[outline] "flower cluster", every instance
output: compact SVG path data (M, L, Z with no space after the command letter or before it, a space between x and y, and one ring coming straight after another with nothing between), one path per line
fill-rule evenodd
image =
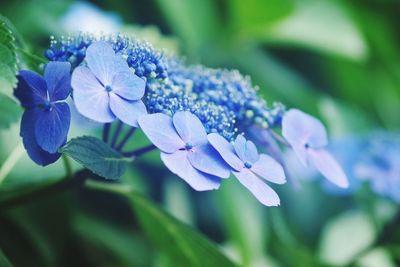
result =
M105 130L115 120L119 121L117 133L123 123L133 128L139 127L161 153L161 158L167 168L187 182L194 189L199 191L217 189L223 179L229 178L231 172L263 205L276 206L280 203L278 195L265 181L277 184L284 184L286 179L279 153L260 154L252 141L246 139L242 134L249 134L249 129L271 130L282 126L282 133L304 164L312 164L331 181L342 187L347 186L347 180L338 164L324 148L327 143L326 131L318 120L297 110L285 111L285 107L277 102L270 108L257 94L258 88L252 85L250 78L234 70L212 69L201 66L188 66L182 61L173 57L166 57L148 45L120 35L98 37L82 34L77 37L51 41L51 46L46 55L50 62L46 65L44 79L31 71L20 71L20 84L14 93L26 109L21 126L21 135L30 157L40 165L47 165L58 159L60 147L65 144L70 124L70 112L67 104L63 102L69 95L72 86L72 99L79 113L88 119L105 124ZM130 154L122 151L123 145L112 146L124 155Z
M377 133L369 138L365 143L365 145L359 156L359 160L355 165L353 171L355 178L360 180L369 182L372 190L379 195L389 198L396 202L400 203L400 190L399 186L400 180L400 137L394 134L384 133Z

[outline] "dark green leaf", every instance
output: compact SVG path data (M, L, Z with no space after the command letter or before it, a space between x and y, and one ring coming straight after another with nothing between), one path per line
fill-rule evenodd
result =
M11 123L17 121L21 114L21 108L11 99L1 94L0 95L0 128L5 128L9 127ZM1 81L0 79L0 83L1 85Z
M7 258L5 254L4 254L2 250L0 250L0 266L5 267L13 267L13 266Z
M73 139L60 149L60 152L69 156L96 174L107 179L118 179L126 170L127 159L125 158L119 153L102 141L94 137L85 136Z
M130 200L142 226L151 240L172 259L176 266L209 267L218 267L222 266L227 267L236 265L231 261L219 250L217 246L187 225L172 217L145 198L137 194L129 194Z

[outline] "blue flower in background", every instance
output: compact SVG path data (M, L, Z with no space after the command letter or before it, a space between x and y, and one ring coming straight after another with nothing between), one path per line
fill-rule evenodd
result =
M272 183L282 184L286 182L284 171L281 165L271 157L265 154L258 154L257 148L255 146L251 141L247 141L242 135L238 135L233 145L220 135L215 133L208 134L208 139L211 144L219 153L222 157L232 168L232 172L241 183L263 204L267 206L277 206L281 203L279 197L274 190L261 180L260 177Z
M176 113L173 117L160 113L145 115L139 118L139 124L142 130L154 145L161 150L161 159L170 171L176 174L184 180L194 189L198 191L210 190L219 188L220 182L220 178L228 178L230 174L230 168L224 162L217 152L208 142L206 132L203 125L197 117L188 111L181 111Z
M354 175L359 179L363 181L369 181L372 191L382 196L387 197L400 204L400 138L393 134L383 133L381 132L370 137L367 144L365 145L359 160L354 167Z
M140 100L144 94L145 86L145 81L132 73L125 60L120 56L116 54L110 45L104 42L96 42L87 48L85 59L88 67L84 66L80 66L75 69L72 75L72 80L73 96L75 104L79 112L86 117L95 121L103 123L108 123L113 121L117 118L126 124L137 127L137 119L142 115L147 113L144 103Z
M44 166L54 162L59 158L58 149L65 143L69 129L71 116L69 106L64 101L69 95L71 90L70 83L70 64L66 62L51 62L46 65L44 73L44 79L36 73L31 71L20 71L18 75L18 86L14 93L21 103L25 110L22 118L20 134L23 139L24 146L32 160L38 164Z
M312 166L314 167L331 182L341 187L348 187L348 182L347 177L342 169L330 153L325 148L328 143L326 129L319 120L297 109L291 109L283 115L282 124L282 134L291 146L304 166Z

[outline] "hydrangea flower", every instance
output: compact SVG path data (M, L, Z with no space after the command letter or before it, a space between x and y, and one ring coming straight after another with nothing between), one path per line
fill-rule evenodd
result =
M211 144L219 153L222 157L230 166L233 169L232 172L241 183L263 204L267 206L277 206L281 203L279 197L277 194L272 188L261 180L264 179L270 182L281 184L286 182L284 171L280 164L266 154L259 154L256 147L253 142L247 141L242 135L238 135L233 145L220 135L215 133L208 134L208 139Z
M142 130L154 145L161 150L161 159L170 171L176 174L184 180L194 189L198 191L210 190L219 188L220 182L220 178L228 178L230 174L230 169L215 150L208 142L207 138L207 134L200 120L194 115L187 111L180 111L175 113L173 117L160 113L145 115L139 118L139 124Z
M43 78L35 72L22 70L18 75L18 86L14 93L21 103L25 110L22 118L20 134L23 139L24 146L32 160L38 164L44 166L56 161L60 156L57 152L60 147L65 143L69 129L71 116L69 106L64 101L69 95L71 90L70 83L70 64L66 62L51 62L46 65Z
M354 165L354 175L362 181L369 181L372 190L379 195L389 198L400 204L400 139L397 135L380 132L371 136L370 137L367 144L365 144L361 153L359 161Z
M88 66L80 66L75 69L72 75L72 80L73 96L75 104L79 112L86 117L95 121L103 123L108 123L113 121L117 118L128 125L136 127L138 117L147 113L144 103L140 100L144 94L145 86L145 81L132 73L125 60L120 56L116 54L110 45L104 42L96 42L87 48L85 60Z
M282 121L282 134L287 141L292 147L302 164L306 166L313 166L324 176L333 183L341 187L348 187L348 182L347 177L342 169L330 153L325 149L328 143L327 134L326 129L319 120L297 109L291 109L284 114Z

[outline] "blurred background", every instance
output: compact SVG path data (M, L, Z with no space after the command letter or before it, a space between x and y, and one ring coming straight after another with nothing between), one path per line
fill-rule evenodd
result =
M24 153L18 134L19 123L12 123L9 128L0 130L0 266L230 266L235 263L241 266L362 266L381 267L400 266L400 223L399 208L395 201L375 194L366 186L350 194L338 194L322 188L319 176L307 180L303 171L299 175L301 187L296 190L289 185L276 188L281 195L281 207L265 208L231 178L217 192L197 193L162 167L157 151L134 163L121 180L147 197L129 200L116 194L80 188L6 206L7 202L25 190L29 190L60 180L66 174L61 161L44 169L33 164ZM268 102L279 101L290 107L296 107L316 116L326 124L333 142L349 138L362 138L376 132L397 133L400 127L400 2L396 0L216 0L44 1L3 0L0 4L0 13L9 19L30 50L40 57L48 47L51 34L58 37L83 31L99 34L121 32L148 41L168 54L177 54L194 64L200 63L210 67L234 68L252 77L253 83L260 86L260 93ZM133 144L145 142L143 136L137 136ZM74 135L82 134L82 129L75 129ZM352 149L345 144L344 151Z

